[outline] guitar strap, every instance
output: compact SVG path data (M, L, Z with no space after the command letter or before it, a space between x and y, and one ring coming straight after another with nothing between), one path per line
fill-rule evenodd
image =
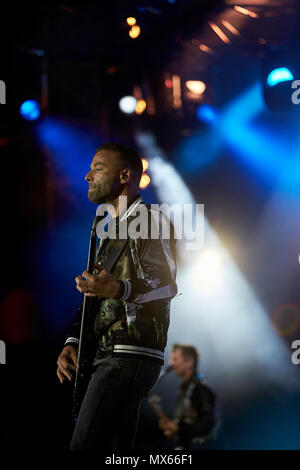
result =
M104 260L103 260L102 264L108 272L112 271L116 263L121 256L127 244L128 240L128 238L125 239L115 240L113 245L110 248L109 252L109 256Z

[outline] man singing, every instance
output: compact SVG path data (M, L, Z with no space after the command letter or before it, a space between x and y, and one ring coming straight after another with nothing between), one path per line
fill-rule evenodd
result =
M90 274L86 271L75 278L77 289L86 296L93 298L93 336L95 347L90 378L71 441L71 450L110 450L129 449L133 447L141 401L146 397L157 382L163 362L169 324L170 301L177 294L175 240L173 226L163 213L144 203L139 193L139 184L143 170L141 159L135 151L123 145L112 143L107 143L98 148L85 178L89 185L88 199L97 204L110 204L113 209L108 227L115 223L116 237L108 236L101 239L98 247L94 272ZM80 309L66 338L65 345L57 361L57 374L61 384L67 379L72 381L72 372L76 369L82 307ZM118 237L121 225L126 222L128 228L138 217L142 211L145 216L144 222L149 222L147 237L136 237L128 229L125 248L109 273L103 265L116 250L120 241ZM162 237L162 220L169 222L169 238ZM128 206L124 206L125 195Z
M203 444L214 438L220 425L220 417L215 395L211 388L200 378L197 371L199 354L197 350L191 345L173 344L172 352L169 361L169 367L171 367L174 374L182 379L181 386L177 397L173 421L165 416L160 418L159 423L159 427L164 433L165 437L174 442L175 449L197 449L204 448Z

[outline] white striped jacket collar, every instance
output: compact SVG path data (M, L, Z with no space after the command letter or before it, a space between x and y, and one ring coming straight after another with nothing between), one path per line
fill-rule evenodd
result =
M126 211L125 211L120 220L120 222L127 219L130 215L135 209L139 204L143 202L142 196L140 196L132 202Z

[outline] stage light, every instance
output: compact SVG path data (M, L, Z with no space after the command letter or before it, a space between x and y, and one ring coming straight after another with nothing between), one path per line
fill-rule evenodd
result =
M151 181L149 176L145 173L144 173L141 178L139 187L142 189L144 189L150 184L150 180Z
M205 92L206 86L204 82L197 80L187 80L185 84L186 86L192 93L200 95L201 94Z
M285 67L281 67L274 69L268 76L267 80L267 84L271 87L276 85L279 83L287 81L293 80L293 75L289 69Z
M222 20L222 24L233 34L237 36L241 35L240 34L238 30L229 22L225 20Z
M218 128L226 140L227 144L234 149L234 154L257 173L257 177L263 177L270 184L281 185L281 189L297 191L299 187L299 166L295 158L295 166L291 164L287 165L287 154L292 159L291 149L280 136L279 132L273 129L264 128L254 124L257 116L262 115L267 109L266 103L262 91L262 83L256 82L247 90L234 99L226 108L223 112ZM276 87L268 89L273 90L280 89L280 85ZM297 182L292 179L297 176Z
M135 109L136 114L142 114L145 110L147 105L145 100L141 99L140 98L137 102Z
M230 40L225 34L215 23L211 22L209 24L212 29L224 43L229 44L231 42Z
M148 160L144 158L142 158L143 172L146 172L149 166Z
M179 75L174 75L172 76L173 88L173 105L176 109L180 108L182 104L181 95L181 79Z
M207 123L211 123L214 122L217 116L216 110L211 106L206 104L202 104L204 105L200 105L197 109L197 118L202 121Z
M130 26L134 26L136 23L136 18L132 17L128 17L127 20L126 19L128 25Z
M119 107L123 113L130 114L134 113L136 107L137 101L133 96L126 96L122 98L121 98L119 102Z
M200 50L209 54L213 54L213 50L206 45L204 44L200 44L199 47Z
M35 120L39 118L40 114L40 106L38 102L34 100L28 100L24 102L23 102L21 106L20 107L20 113L24 120Z
M138 37L140 34L141 30L139 26L137 25L133 26L132 26L129 32L129 36L134 39Z
M234 9L238 12L245 15L249 16L253 18L258 18L258 14L257 14L254 12L245 8L238 6L234 6Z
M167 88L171 89L173 86L173 81L170 79L165 79L165 82L164 83L166 88Z
M193 281L197 288L202 290L206 292L210 292L219 286L222 277L221 260L221 255L217 250L213 249L209 249L204 251L196 265L193 274Z

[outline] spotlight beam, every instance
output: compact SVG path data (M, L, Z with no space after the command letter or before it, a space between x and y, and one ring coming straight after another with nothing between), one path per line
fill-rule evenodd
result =
M173 300L172 311L173 321L171 324L167 347L176 342L193 344L202 351L202 368L216 388L220 387L223 396L239 399L270 383L295 385L296 378L295 369L287 367L290 363L289 352L281 338L277 336L273 329L269 318L257 298L205 217L204 218L205 242L204 250L198 253L185 251L183 243L178 242L178 250L180 265L178 272L179 293L183 294ZM163 152L158 146L154 137L150 132L140 132L135 135L136 143L149 161L149 170L152 182L160 201L170 204L195 203L193 196L172 164L167 161ZM208 290L200 283L207 260L200 257L208 250L212 250L216 266L221 269L221 276L214 288ZM201 276L197 278L200 269ZM208 261L211 255L207 255Z

